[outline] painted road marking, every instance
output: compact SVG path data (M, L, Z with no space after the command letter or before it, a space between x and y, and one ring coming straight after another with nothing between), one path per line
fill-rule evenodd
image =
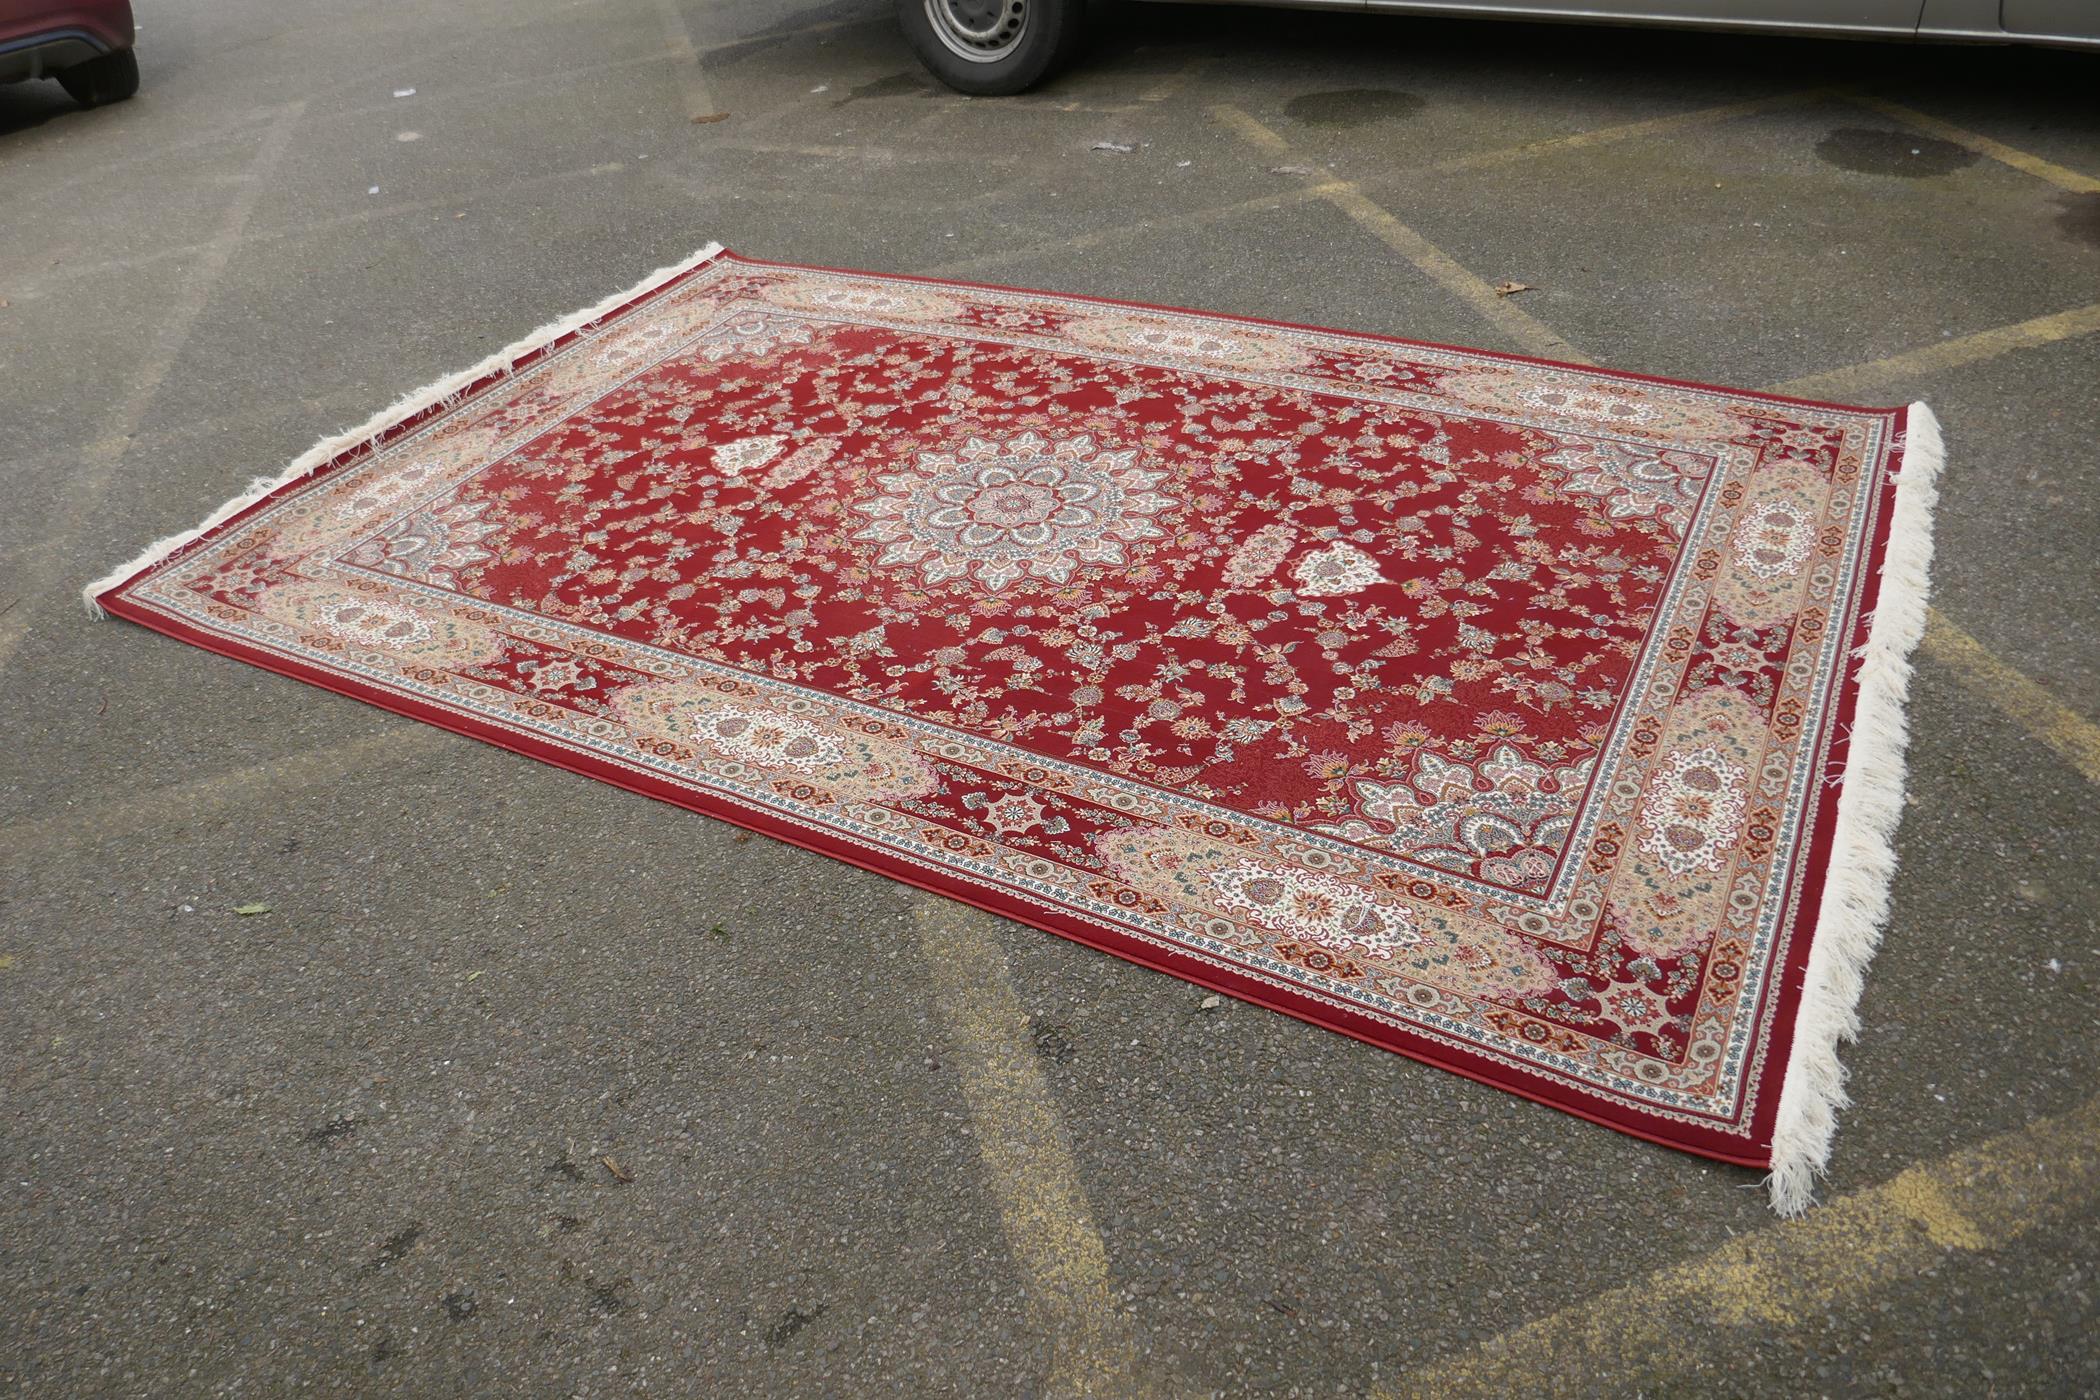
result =
M1994 705L2073 764L2088 780L2100 782L2100 738L2092 725L2012 667L1999 660L1934 609L1923 644L1928 655L1948 667L1965 686ZM1903 354L1773 386L1769 391L1810 398L1814 390L1879 382L1975 362L2023 348L2100 330L2100 306L2089 306L1983 332ZM1344 183L1324 196L1431 275L1508 329L1509 299L1494 296L1492 288L1375 205L1354 186ZM1218 107L1212 113L1257 146L1274 154L1291 154L1283 138L1235 108ZM1548 357L1586 364L1594 362L1538 322L1523 316L1558 348L1533 350Z
M1004 973L1004 959L985 928L967 925L990 918L948 902L927 900L920 915L922 937L942 1014L966 1049L962 1077L1010 1241L1056 1328L1056 1384L1064 1394L1095 1394L1128 1388L1134 1352L1127 1323L1109 1293L1106 1256L1026 1032L1027 1020ZM1934 1249L1974 1249L1993 1237L1987 1211L1969 1202L1948 1174L1975 1154L1965 1152L1938 1168L1915 1168L1879 1189L1841 1199L1805 1221L1783 1227L1790 1239L1805 1231L1830 1232L1843 1220L1872 1218L1867 1233L1881 1248L1863 1251L1849 1240L1833 1253L1847 1264L1846 1279L1864 1278L1896 1255L1894 1224L1905 1224ZM2087 723L1937 617L1927 648L1966 658L1998 691L2017 695L2019 708L2005 707L2100 782L2100 738ZM1326 198L1445 286L1503 324L1489 308L1512 309L1483 282L1371 201L1351 182L1329 179L1301 190L1300 198ZM1779 1319L1830 1283L1812 1270L1766 1264L1753 1245L1762 1236L1730 1246L1741 1253L1738 1281L1757 1282L1741 1315ZM1526 314L1519 342L1563 360L1587 359ZM242 772L294 781L321 781L326 763L301 764L304 755ZM194 815L198 802L231 803L242 783L228 782L210 794L190 783L164 793ZM1971 360L2035 341L2028 335L1965 337ZM1952 347L1938 346L1876 364L1919 363ZM1268 149L1289 151L1282 139L1248 118ZM77 817L45 818L34 826L82 829ZM363 759L340 746L326 753L347 764ZM2064 1167L2050 1146L2037 1167ZM958 969L973 964L981 975L964 978ZM2080 1141L2091 1148L2091 1122ZM1246 205L1276 204L1273 196ZM387 749L402 738L389 732Z
M2088 781L2100 785L2100 728L2056 699L2049 691L1989 652L1983 645L1935 609L1930 613L1923 642L1925 652L1954 675L1971 693L1985 700L2072 765Z
M2073 193L2082 194L2100 193L2100 181L1917 110L1848 89L1841 94L1847 100L1934 136L1946 140Z
M129 437L144 419L216 289L265 190L268 176L283 158L306 105L303 101L283 105L267 128L215 235L174 301L169 319L148 342L145 359L129 390L117 400L97 441L119 445L100 452L83 454L54 520L40 533L38 548L22 551L24 579L13 585L22 602L0 619L0 671L4 671L55 580L51 561L61 546L74 541L106 493ZM96 574L118 561L84 561Z
M1870 392L1882 386L1991 359L2019 349L2041 346L2100 331L2100 303L1978 332L1876 360L1771 385L1768 392L1826 401L1841 394Z
M951 1051L1009 1246L1027 1277L1031 1304L1052 1340L1053 1362L1046 1393L1062 1397L1105 1397L1137 1394L1135 1338L1131 1323L1111 1295L1106 1254L1057 1109L1032 1041L1029 1018L1014 993L1006 955L993 935L994 916L953 901L922 894L914 909L934 1005L956 1043Z
M626 171L627 163L615 160L582 167L549 171L468 191L380 205L256 232L240 240L243 251L277 242L305 238L318 233L425 211L454 212L538 187L581 177L597 177ZM213 245L209 242L165 247L153 251L90 263L68 264L64 272L41 279L35 284L35 294L76 281L102 277L113 271L134 270L208 251Z
M1057 254L1091 250L1140 234L1197 227L1245 213L1280 209L1354 190L1377 190L1415 175L1492 167L1552 153L1658 134L1733 117L1786 108L1832 94L1830 89L1809 89L1507 147L1383 173L1356 183L1332 178L1315 184L1172 215L1152 217L926 268L925 276L961 276ZM1259 128L1270 139L1276 135L1265 127Z
M1472 306L1474 310L1530 354L1564 361L1591 364L1575 347L1520 307L1513 298L1498 295L1491 284L1469 271L1435 245L1368 198L1356 183L1338 179L1330 169L1314 168L1310 177L1324 198L1437 283ZM1274 155L1289 156L1295 153L1285 140L1246 112L1231 106L1211 107L1211 115L1250 143Z
M1612 1356L1622 1379L1635 1383L1648 1374L1666 1378L1685 1336L1716 1323L1790 1325L1831 1300L1901 1281L1951 1251L1980 1251L2093 1206L2100 1193L2100 1099L2071 1113L1962 1151L1933 1165L1912 1167L1882 1186L1839 1198L1811 1214L1732 1242L1704 1259L1656 1272L1647 1279L1519 1328L1475 1351L1411 1376L1392 1394L1430 1397L1501 1396L1531 1388L1566 1355ZM1925 650L2093 780L2100 783L2100 732L1934 611L1928 622ZM1913 369L1971 362L2016 348L2084 332L2084 310L2010 327L1827 376L1863 377L1871 369ZM1229 108L1213 110L1264 150L1288 152L1281 137Z
M1571 1356L1599 1360L1620 1388L1632 1392L1668 1382L1692 1337L1709 1352L1728 1340L1717 1328L1797 1326L1836 1302L1906 1280L1954 1255L1992 1250L2063 1221L2087 1217L2100 1203L2100 1098L2060 1115L1966 1148L1932 1164L1911 1167L1882 1185L1837 1198L1809 1214L1732 1240L1702 1258L1656 1271L1637 1282L1577 1303L1407 1377L1386 1394L1428 1397L1507 1396L1533 1390Z
M291 790L337 781L348 775L436 751L449 733L428 725L403 725L389 718L380 733L342 743L301 751L217 774L33 818L0 829L0 858L39 859L50 852L85 845L103 845L144 833L158 832L234 808L253 813L258 802Z
M1192 81L1214 64L1216 56L1204 54L1192 57L1177 70L1161 78L1139 96L1139 102L1147 104L1161 103L1175 97Z
M1177 214L1149 217L1080 234L953 261L922 269L922 275L938 277L961 277L1007 265L1021 264L1049 255L1091 250L1137 235L1196 228L1245 213L1281 209L1320 200L1343 187L1343 182L1335 181L1255 197Z
M1791 108L1836 95L1830 87L1802 90L1581 132L1448 159L1364 182L1370 188L1381 188L1392 179L1419 173L1445 173L1492 168L1568 151L1661 135L1743 116Z
M686 116L690 119L712 117L718 114L700 59L700 51L694 44L688 22L677 0L656 0L654 5L664 37L667 54L679 71L681 88Z

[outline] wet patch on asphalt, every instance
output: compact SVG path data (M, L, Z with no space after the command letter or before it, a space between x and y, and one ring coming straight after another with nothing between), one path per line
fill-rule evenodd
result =
M826 1310L825 1305L818 1304L813 1311L805 1313L793 1307L788 1308L781 1317L763 1336L768 1351L778 1349L805 1327L819 1319Z
M2100 248L2100 193L2066 194L2059 198L2060 211L2056 220L2058 231L2067 239L2091 247Z
M1365 88L1324 91L1300 95L1286 103L1285 113L1291 120L1307 125L1338 129L1355 129L1383 122L1411 118L1427 107L1425 100L1414 94L1398 90Z
M1974 164L1980 157L1974 152L1948 141L1905 132L1864 128L1843 128L1830 131L1815 147L1817 157L1828 164L1857 173L1912 179L1940 176Z
M402 1260L415 1246L423 1231L420 1223L412 1223L385 1240L371 1261L371 1267L376 1270L382 1270Z
M892 74L854 87L833 103L833 107L842 107L856 101L899 96L931 94L934 90L930 81L916 73L906 71Z

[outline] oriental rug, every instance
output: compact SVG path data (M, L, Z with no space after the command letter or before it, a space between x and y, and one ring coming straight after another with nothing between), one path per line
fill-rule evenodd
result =
M710 249L337 437L88 590L98 607L195 644L809 847L1669 1146L1774 1171L1779 1206L1805 1205L1843 1099L1837 1054L1884 913L1900 793L1907 656L1922 629L1938 435L1927 410L1836 406L1386 338L1030 292L772 264Z

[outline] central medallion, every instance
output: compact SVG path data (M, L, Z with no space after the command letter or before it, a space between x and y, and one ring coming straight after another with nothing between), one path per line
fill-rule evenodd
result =
M1157 519L1175 504L1155 489L1167 473L1139 468L1137 450L1105 451L1090 434L1051 439L1030 431L1007 441L970 437L961 448L920 454L913 469L878 476L882 494L857 503L855 509L873 518L855 537L884 545L876 564L914 568L928 586L966 578L996 592L1026 577L1062 584L1084 565L1127 565L1127 544L1164 537Z

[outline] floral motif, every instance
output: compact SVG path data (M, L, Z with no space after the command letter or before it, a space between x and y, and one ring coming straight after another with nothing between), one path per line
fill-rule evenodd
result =
M795 484L830 462L836 453L836 445L828 441L820 441L800 447L773 466L761 484L768 491L779 491Z
M440 587L453 587L458 572L489 560L491 553L480 544L499 528L487 518L483 502L454 500L413 512L387 525L376 535L354 547L344 557L347 563L400 577L420 579Z
M803 321L754 309L732 313L711 324L697 339L696 346L703 359L710 363L718 363L732 357L761 358L780 348L810 345L815 339L813 329Z
M805 719L770 711L725 705L702 717L695 726L696 736L720 754L764 767L811 772L841 760L842 748L838 741Z
M1615 520L1654 518L1666 525L1675 537L1682 538L1712 466L1711 457L1690 451L1611 439L1593 439L1565 443L1557 451L1543 455L1540 461L1566 470L1565 490L1603 499L1607 516Z
M1641 815L1640 849L1677 875L1720 871L1737 836L1746 803L1745 770L1711 746L1673 751L1650 783L1647 803Z
M767 300L785 307L909 321L945 319L959 314L959 304L952 298L919 289L873 282L814 284L798 279L769 286L763 291Z
M958 451L922 453L914 470L881 476L882 493L854 507L874 520L855 537L884 544L878 564L915 567L929 585L967 577L995 592L1026 576L1064 584L1084 565L1118 565L1128 562L1127 543L1159 539L1163 532L1156 519L1174 504L1154 489L1166 473L1138 468L1136 450L1104 451L1089 434L1053 441L1029 432L1006 442L972 437Z
M529 657L517 661L517 670L526 677L526 684L536 692L582 692L598 688L596 678L573 657L564 656L548 661Z
M1808 557L1814 541L1814 523L1800 504L1786 500L1769 500L1748 511L1737 526L1732 537L1733 554L1738 565L1768 583L1795 574Z
M445 463L435 459L421 459L382 473L361 474L353 483L353 488L338 496L332 508L338 520L367 522L412 496L432 489L444 479Z
M610 333L593 358L593 363L610 368L616 368L639 361L658 351L676 337L676 327L666 322L646 322L637 326L623 324Z
M1128 313L1089 316L1070 323L1065 332L1084 343L1110 349L1245 368L1279 368L1303 363L1305 353L1284 339L1239 326L1228 332L1216 323L1192 319L1184 321Z
M1288 555L1296 538L1296 532L1288 524L1272 523L1259 527L1243 541L1233 553L1224 570L1224 581L1232 587L1247 587L1269 577Z
M1360 549L1345 541L1337 541L1299 558L1292 571L1300 592L1308 596L1321 597L1355 593L1372 585L1386 581L1374 560Z
M767 464L777 457L788 439L781 435L767 435L740 439L716 447L712 454L712 462L717 470L728 476L740 476L745 472Z
M1045 825L1046 808L1042 800L1034 794L1010 793L984 802L979 813L988 827L1004 836L1017 835Z
M1533 761L1512 744L1502 743L1475 766L1424 749L1415 759L1412 777L1406 782L1353 781L1350 785L1356 817L1326 827L1349 839L1407 853L1414 860L1517 890L1544 891L1565 846L1593 762L1587 759L1557 767ZM1390 833L1373 823L1390 825Z
M1524 388L1518 392L1519 401L1540 411L1616 426L1630 426L1646 424L1655 420L1658 414L1651 404L1630 396L1580 389L1559 384L1547 383Z
M1216 906L1274 934L1314 943L1331 951L1387 960L1402 948L1421 941L1403 907L1381 903L1369 893L1323 873L1245 860L1210 875Z
M431 623L411 608L387 602L350 598L323 606L316 618L330 634L354 645L385 650L397 650L428 640L432 635Z

